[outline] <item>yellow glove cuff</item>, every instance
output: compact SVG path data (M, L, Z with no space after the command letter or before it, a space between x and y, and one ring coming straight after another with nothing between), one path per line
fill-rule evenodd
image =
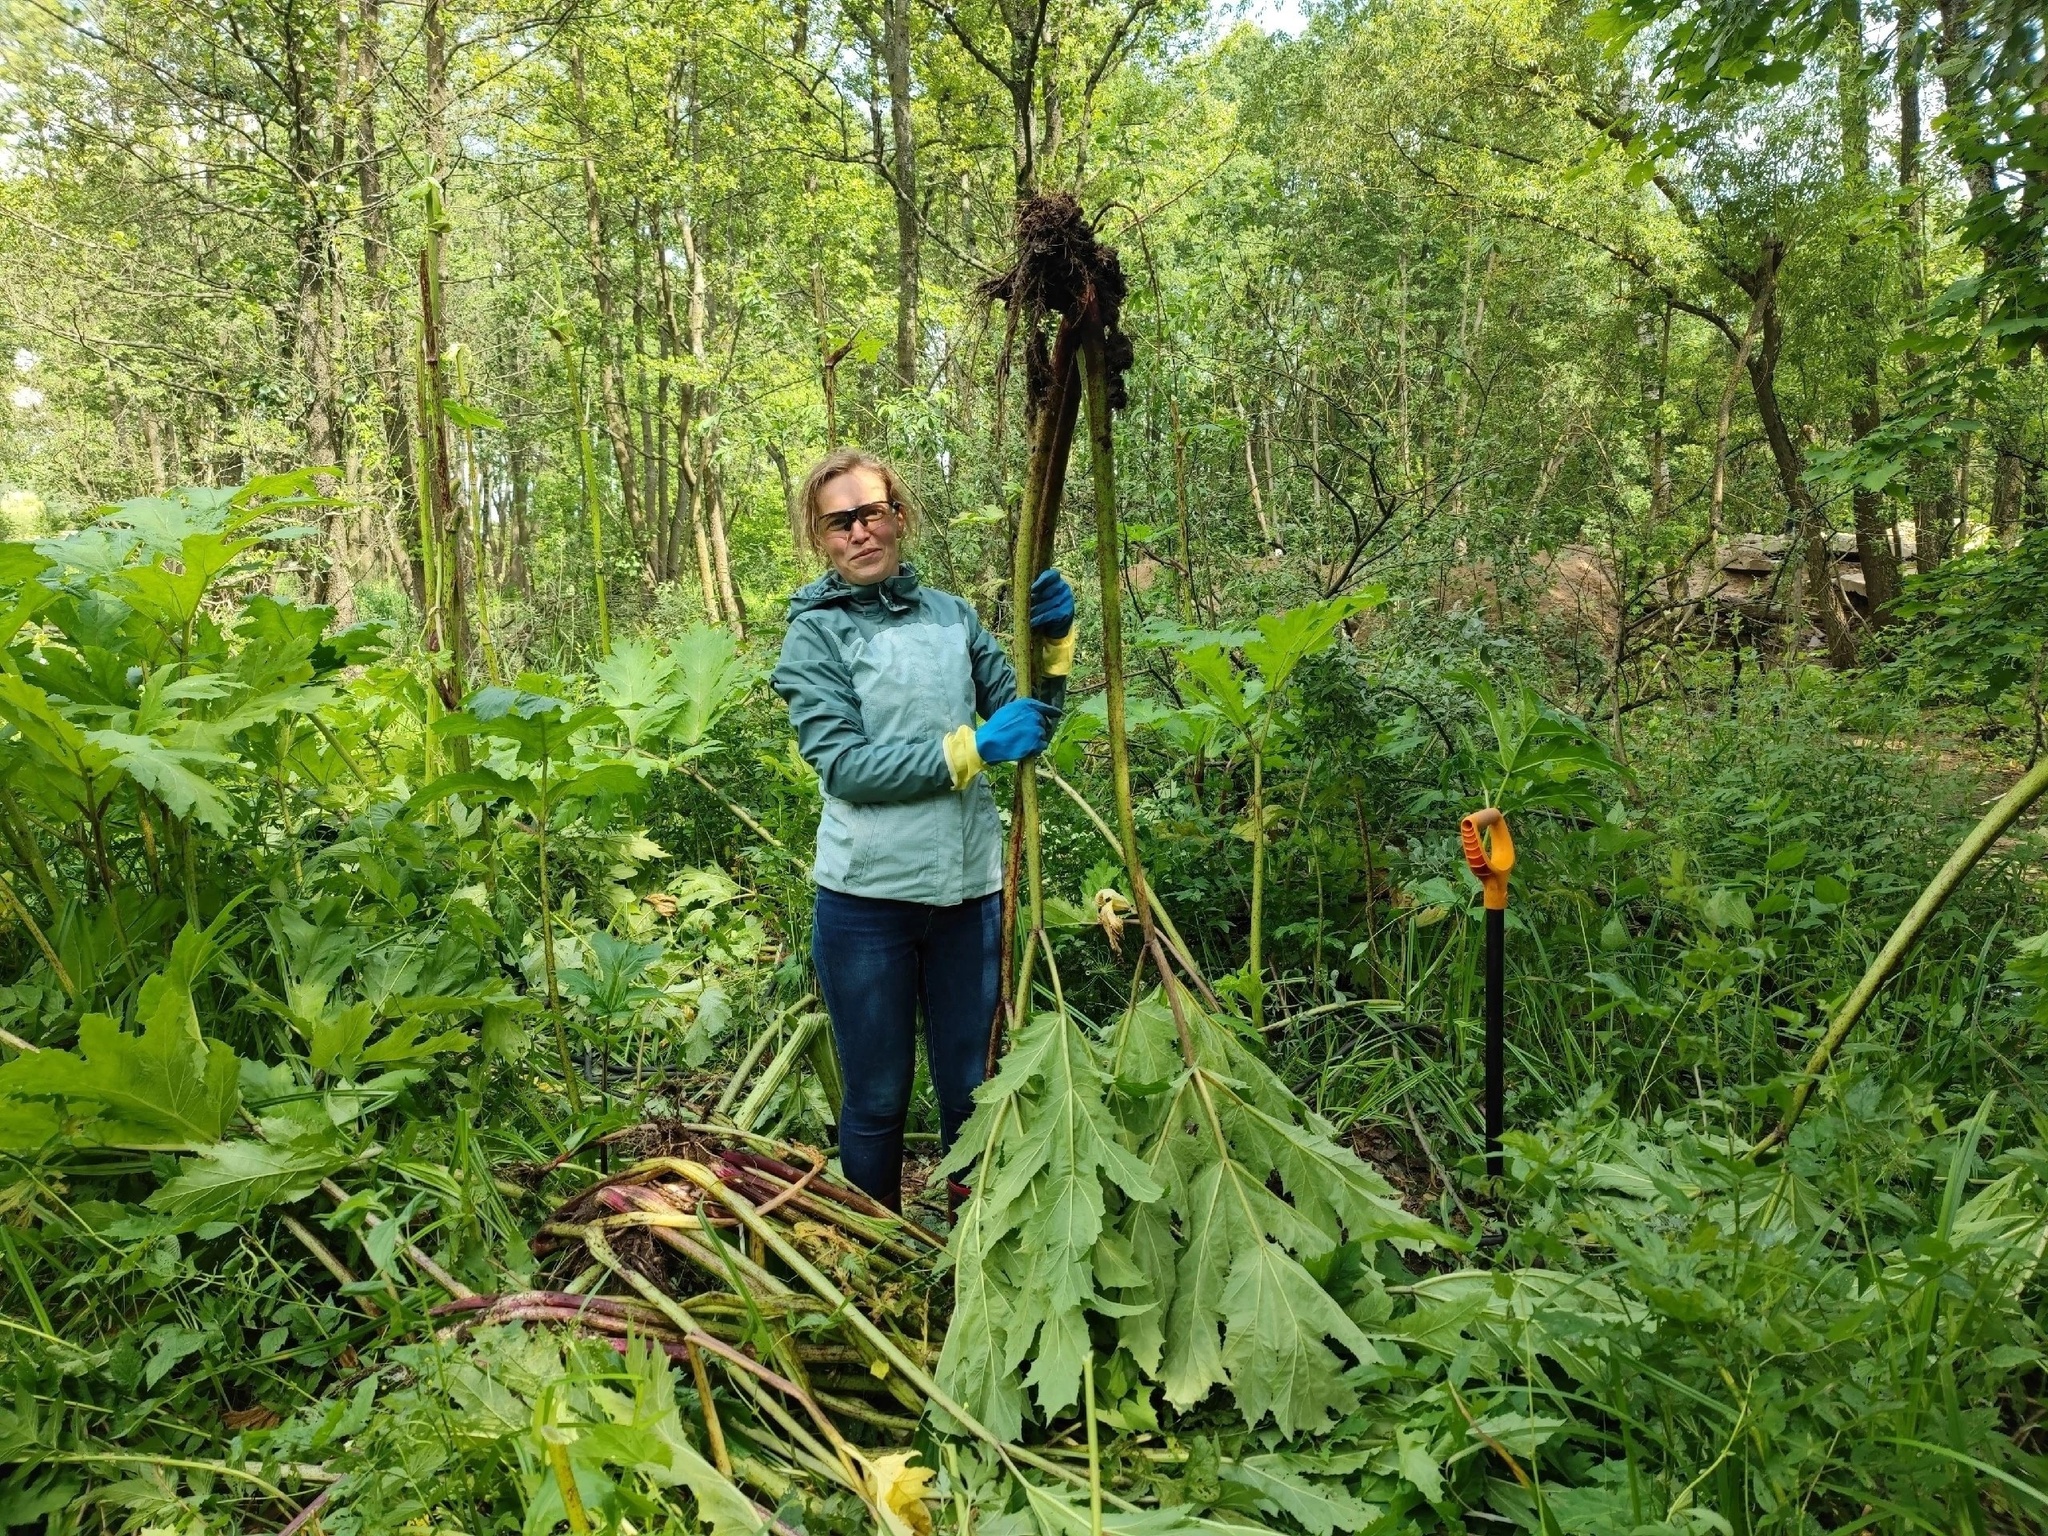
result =
M1037 642L1037 673L1047 677L1065 677L1071 673L1076 650L1077 630L1070 629L1067 635L1058 639L1040 638Z
M952 775L953 787L956 792L965 789L986 766L977 748L975 728L970 724L963 724L942 738L942 749Z

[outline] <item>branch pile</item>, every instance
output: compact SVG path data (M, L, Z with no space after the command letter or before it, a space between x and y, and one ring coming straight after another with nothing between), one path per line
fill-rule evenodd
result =
M642 1339L690 1370L717 1470L775 1503L797 1482L842 1486L880 1514L900 1492L909 1457L885 1447L912 1434L932 1395L925 1367L935 1356L934 1333L944 1325L933 1271L944 1240L824 1175L824 1154L753 1137L743 1147L719 1146L715 1128L685 1135L680 1156L652 1156L583 1191L559 1208L534 1239L535 1254L574 1274L559 1287L457 1299L435 1309L448 1334L500 1323L550 1324L602 1339L622 1354Z

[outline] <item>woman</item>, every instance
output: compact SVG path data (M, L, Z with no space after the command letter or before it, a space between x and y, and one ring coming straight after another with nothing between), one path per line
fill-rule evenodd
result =
M839 1128L841 1162L849 1181L900 1210L903 1136L913 1079L917 1013L924 1013L928 1069L941 1107L942 1142L949 1146L972 1110L997 1001L1003 833L982 769L1041 751L1056 724L1073 653L1074 593L1057 571L1045 571L1031 588L1031 620L1044 699L1018 699L1015 672L967 601L922 585L900 550L914 527L915 507L892 468L864 451L842 448L811 469L790 512L798 557L822 556L832 569L795 594L773 686L787 704L800 751L819 776L826 799L817 837L813 956L846 1082Z

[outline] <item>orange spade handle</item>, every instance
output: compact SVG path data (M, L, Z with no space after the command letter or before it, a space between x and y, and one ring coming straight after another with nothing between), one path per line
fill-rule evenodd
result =
M1515 850L1506 820L1498 808L1488 807L1465 816L1460 823L1463 852L1472 871L1483 883L1483 907L1492 910L1504 910L1507 904L1509 874L1515 862Z

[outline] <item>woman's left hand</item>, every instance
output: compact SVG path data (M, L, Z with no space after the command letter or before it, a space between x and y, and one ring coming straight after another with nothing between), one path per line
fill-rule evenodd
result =
M1062 639L1072 631L1075 614L1075 596L1072 588L1056 568L1048 568L1035 579L1030 589L1030 628L1035 637L1055 640Z

